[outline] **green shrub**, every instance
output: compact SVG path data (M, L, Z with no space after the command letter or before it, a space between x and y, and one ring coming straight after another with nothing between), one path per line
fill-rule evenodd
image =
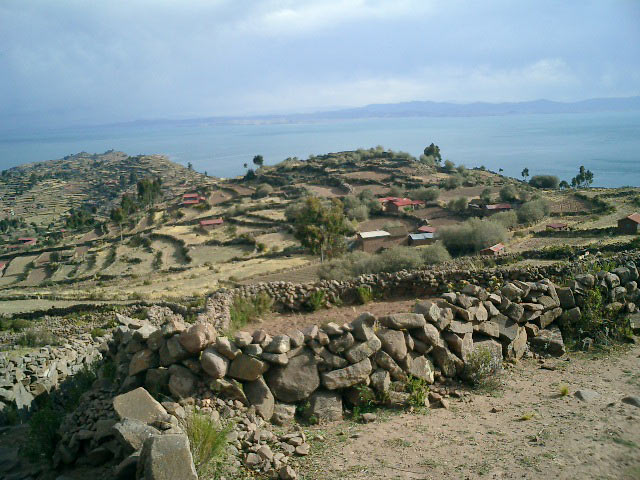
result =
M263 292L251 297L235 297L230 310L231 325L229 334L243 327L271 310L273 306L273 299Z
M529 180L529 184L535 188L552 189L557 189L559 185L560 181L557 176L549 175L535 175Z
M411 270L419 268L422 264L422 258L418 249L410 247L397 246L384 251L381 254L370 257L369 273L388 272L396 272L402 270Z
M418 408L422 408L429 405L428 398L429 386L425 380L413 376L409 376L406 387L407 391L410 395L409 398L409 402L413 407Z
M255 196L258 198L263 198L268 196L273 193L274 190L272 186L268 184L262 184L257 187L257 188L255 192Z
M517 200L517 192L516 188L512 185L506 185L500 190L499 195L501 200L505 202L511 202Z
M463 373L463 377L473 388L483 390L493 390L500 384L495 375L501 368L501 364L498 358L494 356L488 348L484 347L479 347L467 356Z
M307 307L312 311L316 311L322 308L326 308L327 304L327 301L325 293L323 290L317 290L312 292L307 300Z
M500 224L504 227L508 229L513 228L518 224L518 220L516 212L512 211L506 211L504 212L500 212L496 214L491 216L491 220L496 222Z
M439 233L439 235L448 251L453 255L459 255L478 252L483 249L503 241L506 237L506 229L500 224L490 220L483 220L472 218L458 225L442 229Z
M433 187L426 188L422 187L410 192L411 199L422 200L428 202L432 202L437 200L440 192L437 188Z
M432 265L441 263L446 262L451 260L451 256L445 247L439 244L435 244L431 245L425 246L419 249L422 261L424 265Z
M30 330L20 335L16 340L16 344L26 347L40 347L50 345L58 345L61 343L59 338L49 331L38 329Z
M62 416L59 412L53 409L49 404L38 410L29 418L29 429L27 435L27 441L24 447L24 454L32 461L36 462L44 458L48 460L52 458L59 440L58 430L61 424Z
M468 199L465 197L458 197L457 199L453 199L448 202L447 207L450 211L461 214L467 211L468 205Z
M93 328L90 333L93 339L104 336L107 333L105 329L96 327L97 328Z
M225 426L219 426L210 416L193 410L186 418L184 422L184 429L189 439L190 447L198 478L204 479L213 478L218 478L223 468L226 455L226 449L228 442L227 438L232 426L230 423Z
M373 300L373 293L372 289L368 286L360 286L356 288L356 295L360 304L364 305L368 303Z
M550 208L548 202L542 199L538 199L536 200L532 200L523 204L517 211L517 217L520 224L532 224L541 220L550 213Z
M452 175L440 182L440 187L450 191L459 187L463 184L463 179L461 175L457 174L456 175Z

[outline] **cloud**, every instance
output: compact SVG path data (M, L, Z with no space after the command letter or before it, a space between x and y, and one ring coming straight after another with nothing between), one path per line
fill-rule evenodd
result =
M433 0L286 0L266 2L255 17L244 20L237 27L244 32L253 32L277 36L296 35L308 35L325 28L334 28L342 24L356 21L379 20L388 20L411 16L424 15L433 10Z

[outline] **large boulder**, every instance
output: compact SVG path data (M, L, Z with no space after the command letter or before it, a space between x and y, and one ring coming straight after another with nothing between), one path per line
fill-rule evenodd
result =
M398 330L405 329L419 328L424 326L426 323L425 317L421 314L413 313L397 313L380 318L380 323L385 327Z
M505 346L504 350L504 354L505 358L519 360L523 356L526 351L527 347L527 335L525 327L519 327L518 332L515 338L512 342Z
M471 332L468 332L461 336L450 332L443 332L443 336L450 350L456 354L456 355L464 360L466 359L468 355L472 352L473 348L473 337Z
M169 369L170 376L169 378L168 389L172 395L178 398L186 398L191 396L195 390L197 382L197 378L189 369L179 365L172 365Z
M160 364L165 367L167 367L175 363L177 363L189 357L190 354L184 349L179 340L179 336L176 335L167 339L162 345L159 352L160 358Z
M339 392L335 392L323 390L318 390L313 393L309 399L309 407L304 411L304 415L307 419L319 422L330 422L337 421L342 419L342 397Z
M441 309L436 303L429 301L425 301L423 302L417 302L414 307L413 311L418 314L422 314L427 321L431 324L434 324L440 331L446 328L453 318L453 314L451 309Z
M364 312L355 319L350 325L353 335L356 339L360 341L365 342L375 336L374 329L374 325L376 321L376 317L368 312Z
M322 374L322 382L325 387L330 390L345 388L364 382L372 371L372 366L371 361L367 358L358 363L349 366L345 368L328 372Z
M271 368L265 376L266 382L276 398L281 401L286 402L295 402L303 400L309 397L320 385L320 377L318 371L318 364L315 356L310 350L305 348L300 354L290 359L288 364L284 366L276 366Z
M145 441L140 456L138 464L137 478L147 480L198 480L189 446L189 441L186 435L182 434L167 434L169 435L153 436Z
M149 349L143 349L134 354L130 362L129 367L129 375L132 376L158 366L158 358L155 352Z
M365 342L359 343L350 348L346 353L345 356L348 361L354 364L359 362L371 356L381 348L382 344L380 339L375 335ZM403 338L403 344L404 342L404 336Z
M113 426L113 434L123 448L125 454L128 455L136 451L141 449L145 440L155 435L159 435L161 432L141 421L129 418L124 418Z
M274 411L275 400L271 391L262 377L261 377L254 381L245 383L244 386L244 392L249 402L255 406L256 412L264 419L269 421L273 415Z
M141 421L146 424L150 424L157 420L164 420L168 414L162 405L153 398L144 388L141 387L126 393L116 396L113 400L113 406L116 413L120 419L128 418Z
M407 377L404 371L400 367L393 359L393 358L383 351L378 351L375 356L374 359L377 365L390 373L394 380L405 381Z
M554 356L560 356L565 355L566 351L561 332L557 327L553 326L549 329L544 329L540 330L537 336L530 339L531 348L539 353L548 354Z
M227 373L230 377L245 381L253 381L258 379L268 368L268 364L261 360L243 353L235 358L231 363Z
M382 344L382 349L392 357L397 362L401 362L407 356L407 346L403 332L397 330L387 329L381 329L376 333Z
M435 362L445 376L450 377L454 377L461 373L464 367L463 361L454 354L445 346L438 346L433 348L432 354Z
M430 359L424 356L414 352L409 352L407 363L408 365L407 372L414 377L420 378L430 384L434 383L434 366ZM373 381L373 374L372 376L372 383Z
M207 374L213 378L221 378L226 375L231 361L225 356L218 352L214 347L210 346L205 349L201 356L200 361L202 368Z
M185 350L190 353L193 354L199 353L216 340L217 336L215 328L210 323L196 323L183 332L178 337L180 343Z

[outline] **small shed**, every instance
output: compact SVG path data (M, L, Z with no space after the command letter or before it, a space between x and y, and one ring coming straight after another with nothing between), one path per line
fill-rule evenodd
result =
M505 253L505 247L501 242L490 247L484 249L479 252L480 255L484 255L497 256L502 254Z
M567 231L569 226L565 223L551 223L546 225L546 230L549 231Z
M381 230L375 230L377 231L359 232L357 235L356 246L361 250L368 253L374 253L386 246L391 235L389 232Z
M634 213L618 221L618 227L619 233L624 234L636 234L640 233L640 213Z
M200 220L199 224L201 228L205 230L206 231L210 231L220 226L225 222L222 218L215 218L217 219L212 219Z
M416 233L412 234L409 234L408 239L408 246L416 246L433 244L435 241L434 237L434 233Z
M437 228L432 226L425 225L418 228L418 233L430 233L434 234L437 232Z

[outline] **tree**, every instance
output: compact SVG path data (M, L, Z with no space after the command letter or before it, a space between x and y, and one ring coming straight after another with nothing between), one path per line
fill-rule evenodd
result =
M568 182L564 180L562 180L559 184L559 188L563 190L568 189L570 186Z
M120 228L121 240L121 242L123 238L122 225L125 219L125 215L122 208L116 208L111 211L111 215L110 216L111 220L118 224Z
M491 190L490 188L486 188L481 192L480 197L482 201L485 205L491 203Z
M578 175L572 178L571 183L572 188L578 188L583 187L588 188L593 182L594 175L590 170L586 170L584 166L580 166Z
M436 200L439 196L439 191L437 188L433 187L426 188L422 187L415 190L410 194L411 198L418 200L422 200L426 202L432 202Z
M258 167L259 167L263 166L264 162L263 156L261 155L257 155L253 157L253 163Z
M456 213L461 214L467 210L468 206L468 202L467 198L463 197L458 197L457 199L453 199L448 202L447 207L450 210Z
M444 164L444 169L450 172L451 172L455 169L455 165L452 161L448 160L446 160Z
M505 185L500 191L499 196L500 194L500 199L505 202L509 202L514 201L517 199L517 191L513 185Z
M433 157L436 163L440 164L442 160L442 156L441 155L439 146L438 146L433 143L432 142L429 146L424 149L424 155L427 157Z
M345 216L342 202L334 198L329 205L325 205L316 197L311 196L306 198L303 204L297 209L289 214L294 215L295 237L315 254L319 254L322 262L326 258L332 258L341 253L345 250L344 235L350 232L351 228Z
M187 168L189 169L187 170L193 170L193 166L191 162L188 162Z
M530 179L529 184L534 187L539 188L543 188L554 189L558 188L560 182L558 177L551 175L535 175Z
M521 173L521 177L522 176L524 181L526 181L526 178L529 177L529 170L528 168L524 168Z
M483 249L503 241L506 237L506 229L499 223L489 220L482 220L473 218L454 226L441 229L439 235L448 251L453 255L457 255L477 252Z

